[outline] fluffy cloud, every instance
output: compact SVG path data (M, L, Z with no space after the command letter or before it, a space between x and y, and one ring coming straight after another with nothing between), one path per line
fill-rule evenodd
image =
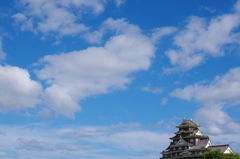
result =
M56 55L48 55L41 59L41 62L45 68L37 71L37 76L42 80L46 80L50 86L45 90L44 97L46 104L50 106L51 109L61 114L71 117L73 117L73 113L79 111L80 109L77 102L82 99L89 96L106 93L114 90L125 89L127 84L128 84L132 81L131 74L138 71L148 69L151 63L151 59L154 55L155 48L150 39L141 33L141 31L137 26L129 24L123 19L114 20L112 19L107 19L103 24L109 31L117 33L116 35L110 38L103 47L90 47L84 50L70 52L68 53L63 53Z
M225 133L230 131L236 133L240 133L240 124L234 122L230 116L226 112L222 111L225 105L240 105L240 67L237 67L230 70L225 74L221 76L217 76L210 84L198 84L190 85L182 89L177 89L172 92L171 95L177 97L181 99L189 100L193 100L202 103L203 105L196 113L196 117L199 122L203 125L207 125L209 131L214 134L219 133Z
M11 66L0 66L0 111L2 112L6 112L12 110L20 110L28 108L33 108L38 101L38 97L40 94L42 90L42 88L41 84L37 82L30 79L30 76L27 70L24 70L20 68Z
M21 13L17 13L12 16L15 20L15 21L21 25L21 30L27 30L35 32L39 31L45 34L50 32L57 33L61 35L72 35L88 30L88 27L81 23L79 23L83 14L88 14L90 9L91 13L96 15L102 12L104 9L105 0L90 0L92 1L84 0L80 1L74 0L40 0L36 1L26 0L20 0L21 3L25 10Z
M235 30L240 24L240 19L239 4L239 0L235 6L234 13L230 14L225 14L211 19L209 22L205 19L193 16L188 19L188 23L185 29L181 30L174 38L174 44L179 48L170 50L169 49L166 53L171 63L175 68L171 70L167 69L166 71L174 71L178 70L185 71L189 70L199 65L209 56L216 57L225 55L224 50L226 44L231 44L239 41L238 34Z
M224 75L220 76L216 76L215 78L210 84L206 85L199 84L197 83L193 85L190 85L182 89L176 89L172 94L172 95L182 99L189 100L195 100L202 103L216 103L223 102L229 104L240 104L240 98L239 100L240 94L240 67L235 68L231 69Z
M197 122L201 123L200 124L205 126L206 127L202 130L205 132L212 134L216 134L235 133L239 133L240 131L240 124L233 121L233 119L223 110L224 106L225 105L221 104L217 103L219 104L205 104L204 106L197 110L195 115Z

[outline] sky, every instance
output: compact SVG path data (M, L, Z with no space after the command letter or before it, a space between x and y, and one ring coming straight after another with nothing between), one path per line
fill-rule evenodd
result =
M210 137L213 145L228 144L236 152L240 152L240 36L240 0L181 0L73 0L0 0L0 154L0 158L7 159L137 159L156 159L162 156L160 152L168 147L170 140L183 118L190 119L201 126L201 131Z

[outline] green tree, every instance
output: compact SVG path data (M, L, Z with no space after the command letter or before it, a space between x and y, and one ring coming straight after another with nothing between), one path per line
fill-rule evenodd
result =
M205 153L202 157L202 159L240 159L240 155L236 153L226 154L222 154L220 150L219 149L212 151L208 150L207 153Z
M232 153L230 154L224 154L224 156L225 158L223 159L240 159L240 155L236 153Z

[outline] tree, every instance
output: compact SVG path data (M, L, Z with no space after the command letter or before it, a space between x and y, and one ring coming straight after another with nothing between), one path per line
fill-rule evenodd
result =
M220 150L218 149L213 151L207 150L207 154L206 152L202 157L202 159L240 159L240 155L236 153L226 154L222 154Z

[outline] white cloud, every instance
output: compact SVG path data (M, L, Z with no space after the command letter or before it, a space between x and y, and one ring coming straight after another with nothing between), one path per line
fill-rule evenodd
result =
M162 150L166 149L168 145L165 144L169 142L169 137L172 137L168 134L159 134L154 132L146 131L131 131L127 132L117 133L110 136L106 136L93 139L91 140L93 141L107 143L110 145L116 145L116 147L120 147L120 148L133 151L144 152L149 151L153 152L158 153Z
M65 138L72 138L83 139L88 141L92 143L96 143L108 145L108 146L127 151L142 153L151 154L151 153L157 155L161 150L166 149L168 145L167 144L169 141L170 134L162 134L145 130L135 130L135 126L137 126L138 128L139 123L128 123L126 124L120 123L116 125L108 127L86 127L80 128L76 130L66 130L60 133L63 134ZM121 127L124 125L125 128ZM130 128L129 129L129 125L131 125ZM135 125L133 128L132 124L133 125ZM123 128L124 129L119 129L119 128Z
M100 136L107 135L111 133L111 130L105 128L89 127L84 127L82 128L81 128L77 130L66 132L64 135L65 138L88 138Z
M28 140L24 138L19 138L18 141L19 145L15 148L20 149L22 149L30 151L48 151L65 150L71 151L82 150L89 150L93 148L90 146L84 146L72 144L61 143L57 144L52 144L44 142L40 142L37 140L36 139Z
M158 122L157 121L156 126L160 126L164 124L164 122L166 121L162 120Z
M239 152L240 150L240 143L237 141L240 141L240 135L238 134L219 134L217 135L213 135L211 136L211 140L214 145L221 145L226 144L227 141L228 145L229 143L234 152Z
M54 146L47 143L42 143L38 141L35 139L33 139L29 141L27 139L23 138L19 138L18 140L19 144L20 145L15 148L20 149L32 150L43 151L51 151L55 150L55 147Z
M40 94L42 90L42 88L41 84L35 81L31 80L28 71L17 67L9 66L0 66L0 112L6 112L12 110L20 110L28 108L33 108L38 101L38 97Z
M151 87L151 84L146 85L148 86L142 88L142 91L154 93L162 93L163 92L163 88L155 87Z
M188 19L188 23L185 29L181 30L174 38L174 44L179 48L170 50L169 49L166 53L171 63L174 67L174 71L186 71L191 69L201 64L207 57L211 56L213 57L224 56L225 52L225 45L234 43L239 41L237 37L238 33L234 30L240 25L240 13L237 8L239 0L236 5L234 13L230 14L225 14L211 19L208 23L206 19L193 16Z
M0 36L0 60L4 60L6 55L4 51L3 52L2 44L2 40Z
M163 105L167 104L168 100L167 98L162 98L161 103L161 105Z
M73 117L73 113L79 111L80 109L77 102L82 99L89 96L107 93L114 90L125 89L127 84L128 84L132 81L131 74L138 71L148 69L151 63L151 59L154 55L155 48L150 39L142 34L140 29L136 26L129 24L123 19L114 20L112 19L108 19L103 24L105 28L118 34L109 39L103 47L90 47L84 50L45 56L41 61L44 67L42 70L37 71L37 76L42 80L46 80L50 86L45 90L44 97L46 103L52 109L58 113L66 116Z
M92 1L84 0L80 1L74 0L40 0L36 1L28 0L20 0L24 10L22 13L17 13L12 16L15 20L15 21L21 25L21 30L27 30L35 32L39 31L45 34L52 32L54 33L58 33L61 35L74 35L81 32L88 30L88 27L81 23L79 23L83 14L88 14L88 10L91 10L91 13L97 15L104 11L105 0L90 0Z
M20 13L16 13L18 14L15 14L11 17L14 18L16 23L21 23L21 28L20 26L21 31L27 31L25 30L31 31L35 33L38 31L34 28L33 24L34 26L33 21L34 20L30 18L28 19L24 14Z
M112 125L111 127L112 129L116 129L117 127L117 129L122 128L136 128L140 126L142 124L135 122L137 123L126 123L120 122L116 125Z
M74 118L74 112L77 112L81 110L77 102L77 100L75 100L68 94L68 90L56 84L55 84L50 87L46 88L45 92L44 90L43 96L45 103L53 110L57 113L64 115L70 118Z
M136 130L136 127L127 128L130 125L138 125L135 123L119 123L113 128L113 126L96 127L92 126L91 127L97 130L102 129L108 130L112 129L115 131L110 134L106 134L98 135L93 138L89 137L81 138L64 138L61 136L65 133L70 131L75 132L82 128L77 128L62 126L65 128L54 128L50 125L42 124L31 124L23 126L11 126L1 125L1 128L6 132L5 135L0 135L2 152L9 152L5 155L21 159L26 158L30 156L34 156L34 158L56 158L60 156L64 158L81 158L86 159L90 157L99 159L106 158L117 158L119 157L129 159L135 159L139 158L139 154L141 154L141 159L146 159L150 156L159 157L159 152L164 149L168 146L170 134L163 134L155 132L144 130ZM117 156L114 154L106 154L103 152L113 152L117 150L122 152L121 156ZM123 131L115 128L123 127L123 125L126 126Z
M116 6L118 7L125 3L127 1L125 0L115 0Z
M215 11L217 10L206 7L203 6L198 9L205 10L212 13L217 12Z
M230 69L227 73L221 76L216 76L214 80L209 84L198 84L190 85L182 89L177 89L172 92L171 95L181 99L189 100L193 100L202 103L203 105L196 113L196 118L200 124L207 126L206 130L213 134L220 133L229 133L229 131L233 133L240 133L240 124L234 122L232 118L225 112L224 113L223 109L225 105L240 105L240 67L236 68Z
M195 100L202 103L207 103L212 102L210 103L223 102L229 104L234 104L232 105L240 104L240 98L239 100L240 94L240 67L230 69L229 72L224 75L220 76L216 76L215 78L210 84L206 85L199 84L197 83L193 85L190 85L182 89L177 89L173 92L172 93L173 96L183 99L188 100Z
M100 30L101 31L86 32L83 36L86 41L91 44L101 44L102 42L102 37L105 31L102 27Z
M141 33L141 29L134 25L130 25L125 18L115 20L111 18L106 19L101 25L100 29L92 32L86 32L84 35L85 40L89 42L90 43L95 44L101 44L102 42L102 37L107 33L125 34L126 34L134 36L134 34L138 34Z
M62 41L54 41L56 42L52 43L52 45L56 46L62 43L60 42Z
M163 27L161 28L157 28L153 29L152 37L151 38L153 42L154 43L158 42L158 40L162 38L162 37L173 33L177 31L177 28L173 27Z
M82 127L76 130L68 130L65 132L63 133L62 131L64 137L67 138L95 138L101 136L106 136L117 133L126 131L127 130L136 128L140 126L140 123L126 123L120 122L116 125L112 125L109 127L92 127L88 126L86 127Z

